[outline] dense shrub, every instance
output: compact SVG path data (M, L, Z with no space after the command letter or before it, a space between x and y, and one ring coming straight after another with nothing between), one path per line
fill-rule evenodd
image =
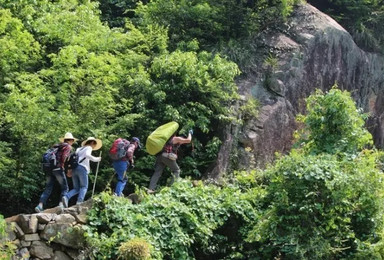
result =
M366 146L373 145L371 134L364 127L364 123L365 115L361 113L361 110L356 108L355 104L351 97L349 92L338 90L335 85L328 93L324 94L322 91L318 90L314 94L307 98L306 102L307 114L298 116L298 120L304 124L303 130L297 133L299 138L298 142L299 146L305 143L305 148L308 153L322 153L322 152L335 154L336 153L355 153L362 150Z
M363 151L353 159L344 159L340 160L337 156L328 154L309 155L293 151L290 155L282 158L272 167L265 172L270 178L270 183L267 188L268 195L266 201L268 208L249 237L251 241L260 241L268 258L281 254L289 258L306 259L338 259L342 257L351 257L360 250L359 243L374 242L381 238L384 190L382 181L383 173L377 169L377 152Z
M269 180L266 190L268 194L265 198L265 212L248 237L249 241L257 241L261 243L261 251L266 258L281 257L291 259L340 259L363 258L368 259L372 256L379 256L383 250L382 237L383 223L382 216L384 199L383 173L380 161L383 154L375 150L362 149L372 143L372 137L364 128L363 116L356 108L349 93L333 88L327 93L317 92L307 99L308 114L299 118L304 124L304 129L299 132L299 148L293 150L289 155L281 157L275 164L267 169L264 174Z
M256 204L234 187L221 188L194 182L194 186L190 181L181 181L176 183L170 188L166 188L154 196L145 196L140 204L132 204L123 198L117 198L105 193L95 198L94 205L89 214L87 232L87 239L93 250L92 254L98 259L107 258L111 259L118 257L117 245L136 237L143 238L153 246L152 258L157 259L194 259L199 255L212 255L219 254L228 256L236 252L241 252L244 240L234 242L236 237L243 237L242 232L246 233L251 224L257 220ZM241 228L231 229L230 233L223 232L226 225L234 219Z
M143 239L139 238L134 238L126 242L122 243L118 250L119 252L119 259L128 260L145 260L150 259L150 252L151 248L150 244Z

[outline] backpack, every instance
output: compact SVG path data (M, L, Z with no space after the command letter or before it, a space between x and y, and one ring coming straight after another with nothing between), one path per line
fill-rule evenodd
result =
M65 163L65 169L70 169L74 170L78 165L86 159L85 157L83 158L79 161L79 156L77 152L72 152L68 158ZM80 149L80 150L81 151L83 148Z
M57 144L50 148L43 154L41 164L42 162L42 169L44 173L51 173L53 169L57 167L59 161L58 154L59 156L59 151L65 146L61 144Z
M125 157L127 153L128 147L130 143L130 142L124 139L120 138L119 138L117 139L116 139L112 145L112 146L109 151L109 155L112 160L119 160Z
M146 142L146 150L149 154L154 155L155 155L162 151L164 146L172 135L176 132L179 126L180 125L176 122L169 122L169 123L162 125L159 127L148 136Z

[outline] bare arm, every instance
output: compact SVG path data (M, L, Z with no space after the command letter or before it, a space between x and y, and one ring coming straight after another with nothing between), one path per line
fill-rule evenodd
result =
M187 138L179 137L180 136L175 136L173 139L173 143L176 144L184 144L191 143L192 137L193 136L189 133Z

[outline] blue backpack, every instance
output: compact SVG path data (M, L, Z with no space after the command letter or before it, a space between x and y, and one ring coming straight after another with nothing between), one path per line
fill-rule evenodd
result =
M65 147L61 144L57 144L50 148L43 154L41 164L42 162L42 169L44 173L51 173L53 169L57 168L58 163L59 161L58 154L61 148Z

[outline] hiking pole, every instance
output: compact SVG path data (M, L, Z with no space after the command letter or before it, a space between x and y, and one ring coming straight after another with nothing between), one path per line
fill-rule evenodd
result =
M97 176L99 168L100 160L97 165L95 176L94 185L93 184L92 196L90 197L93 197L95 189L96 182L97 180ZM101 157L102 151L100 151L100 153L99 157Z

